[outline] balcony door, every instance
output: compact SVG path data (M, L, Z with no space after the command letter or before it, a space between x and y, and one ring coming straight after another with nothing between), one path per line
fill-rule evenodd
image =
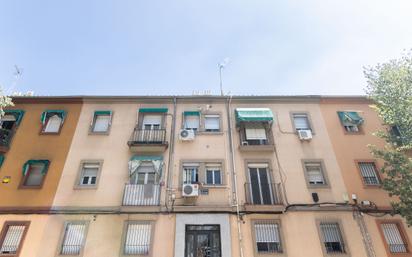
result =
M185 257L221 257L221 250L220 229L220 225L186 225L185 255Z
M139 167L137 171L130 177L130 184L141 185L154 185L156 182L156 175L153 164L150 162L143 162Z
M269 205L273 204L273 200L272 185L270 180L270 176L267 165L263 164L249 165L248 172L250 184L249 185L249 190L252 204Z
M162 139L160 131L162 127L162 115L144 115L142 122L142 133L140 133L140 136L139 141L148 142L160 142L163 140Z

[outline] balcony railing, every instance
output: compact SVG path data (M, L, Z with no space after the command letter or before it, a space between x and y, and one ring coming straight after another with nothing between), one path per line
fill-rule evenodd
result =
M246 204L255 205L282 205L283 203L282 198L281 187L280 183L245 183L246 200Z
M10 142L13 135L14 134L12 130L4 129L0 129L0 146L7 147L9 147Z
M129 141L129 145L142 144L167 144L166 139L166 130L164 129L156 129L152 130L142 129L135 129Z
M155 206L160 204L160 185L156 184L126 184L125 186L123 198L123 206Z

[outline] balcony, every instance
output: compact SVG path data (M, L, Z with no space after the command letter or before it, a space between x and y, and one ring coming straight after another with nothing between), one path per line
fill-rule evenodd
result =
M6 152L8 151L11 140L14 134L14 132L13 130L3 129L0 128L0 152Z
M275 206L283 206L282 189L280 183L268 183L264 184L254 183L245 183L245 189L246 197L245 206L246 210L254 210L271 211L276 210Z
M128 140L128 145L131 151L135 153L158 153L163 152L168 148L168 143L166 140L166 129L154 129L150 130L146 129L135 129L129 141Z
M156 184L126 184L125 186L122 206L156 206L160 204L160 185Z

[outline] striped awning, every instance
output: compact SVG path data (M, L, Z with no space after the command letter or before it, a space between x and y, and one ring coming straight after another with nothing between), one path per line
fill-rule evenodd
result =
M360 116L358 112L352 111L339 111L337 112L340 120L343 125L361 125L364 121L365 120L361 117Z
M236 108L235 110L235 114L237 123L244 122L272 122L273 120L273 114L270 108Z

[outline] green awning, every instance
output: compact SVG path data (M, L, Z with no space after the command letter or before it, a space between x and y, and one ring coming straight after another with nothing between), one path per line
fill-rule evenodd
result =
M272 122L273 120L273 114L270 108L236 108L235 110L235 114L237 123L242 122Z
M4 155L0 155L0 167L1 167L4 161L5 157Z
M28 170L30 165L37 164L44 164L44 167L42 171L42 174L45 174L47 172L50 162L49 160L28 160L23 166L23 176L25 176Z
M168 112L168 108L140 108L139 111L139 113L166 113Z
M66 115L66 111L62 110L47 110L43 112L41 116L41 120L42 124L45 124L47 118L48 118L54 115L58 115L62 120L64 122Z
M348 111L339 111L337 112L340 120L343 125L359 125L363 123L364 121L364 119L363 118L359 116L358 112Z
M5 115L13 115L15 117L16 121L16 123L17 127L20 123L22 119L25 112L24 110L19 110L15 109L17 110L5 110L4 109Z
M183 112L184 116L200 116L200 111L185 111Z
M95 115L107 115L111 116L112 115L112 111L108 110L97 110L99 111L95 111L94 114Z
M151 161L156 160L154 161L158 160L162 161L163 159L163 157L161 156L148 156L134 155L136 156L132 156L131 161L133 160L146 161Z

